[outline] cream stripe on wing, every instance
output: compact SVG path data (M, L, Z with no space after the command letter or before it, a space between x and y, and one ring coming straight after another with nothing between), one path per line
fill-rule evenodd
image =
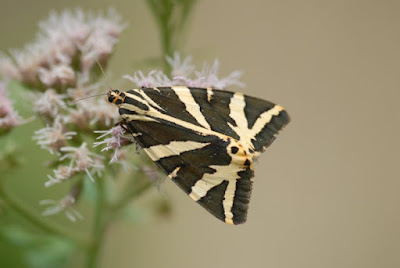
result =
M193 141L172 141L168 144L164 145L157 145L142 149L150 156L150 158L154 161L156 161L162 158L172 156L178 155L184 152L200 149L210 144L211 143L201 143Z
M135 89L135 91L139 93L144 99L149 104L154 107L155 107L160 110L164 111L165 110L161 107L149 97L146 94L143 90L139 89Z
M280 105L275 105L273 108L263 113L258 117L251 130L251 135L253 135L255 137L265 126L267 124L271 121L272 117L275 116L279 115L280 112L284 110L283 107L279 106Z
M174 86L176 87L172 87L172 88L179 98L185 105L187 109L185 110L188 112L192 115L199 124L208 129L211 129L210 125L209 125L201 111L200 107L194 99L189 89L189 88L182 86Z
M212 88L207 88L207 101L210 102L211 102L211 100L213 93Z
M207 195L208 191L214 187L220 184L225 180L229 181L230 184L233 180L236 184L236 180L239 179L238 172L245 169L239 168L236 164L232 164L225 166L217 166L213 165L209 166L217 171L212 174L205 173L202 178L196 182L194 186L192 186L191 191L189 195L194 201L198 201L203 197Z
M234 201L235 192L236 188L236 180L232 181L229 181L229 183L225 192L224 196L223 205L225 217L225 222L229 224L233 224L233 216L232 209Z
M178 172L179 172L179 171L181 167L180 166L176 167L169 175L168 173L168 177L172 179L176 177Z
M244 110L246 105L244 97L245 96L241 93L235 93L233 97L231 98L229 106L230 111L230 115L229 116L236 122L237 126L243 129L248 129L248 124L246 116Z
M231 98L229 106L230 112L229 116L235 121L236 125L237 126L233 126L229 121L228 124L235 132L240 138L240 141L248 146L253 147L251 140L254 136L252 136L248 128L248 122L244 110L246 105L244 97L245 96L241 93L235 93L233 97Z

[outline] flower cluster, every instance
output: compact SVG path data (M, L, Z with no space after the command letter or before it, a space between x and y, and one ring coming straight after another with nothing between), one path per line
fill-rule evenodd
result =
M76 85L77 79L77 70L81 73L89 73L97 61L104 65L106 64L113 51L115 45L125 25L121 23L121 18L114 10L110 9L107 15L86 13L79 9L75 11L65 11L59 14L55 12L51 13L48 19L39 23L40 29L35 41L27 45L21 50L11 50L9 56L3 55L0 61L0 69L4 75L34 87L44 89L51 87L58 89Z
M146 76L142 71L135 72L133 76L127 75L123 77L133 82L140 87L154 87L161 86L184 85L191 87L207 88L224 89L230 86L244 87L245 84L238 79L242 76L242 71L234 71L227 76L219 79L219 61L217 60L211 65L204 63L201 71L195 71L195 66L191 64L192 57L188 56L182 60L179 54L176 51L172 57L167 57L167 63L172 67L171 78L160 70L152 70Z
M20 80L26 83L31 77L35 77L44 88L44 92L38 92L34 94L33 109L37 116L41 118L46 122L47 126L36 131L33 138L42 147L58 157L58 166L53 170L53 174L48 176L49 180L45 183L46 187L68 180L73 177L85 174L90 180L95 181L94 175L100 176L106 162L107 157L98 154L98 150L93 150L84 136L89 136L91 141L97 135L93 132L100 129L105 131L118 122L118 114L113 106L93 97L104 91L105 86L97 76L91 76L97 66L95 63L106 64L111 55L123 27L117 14L111 10L107 16L95 16L78 10L74 13L69 11L58 14L54 13L45 21L40 23L41 31L39 40L35 47L41 46L40 53L47 55L48 64L42 65L37 62L29 68L29 76L22 71L26 66L19 64L15 65L20 72ZM108 158L115 159L115 155L110 154ZM32 86L38 83L27 82ZM75 62L78 55L78 64Z
M57 201L49 199L40 201L40 205L48 206L42 213L43 216L47 216L57 214L63 211L67 218L73 222L83 219L83 217L73 206L76 202L80 195L82 188L82 184L76 184L71 190L69 194L60 200Z
M94 143L94 147L100 146L105 144L106 146L101 151L115 150L113 156L110 161L112 163L117 161L118 160L119 150L122 146L128 145L134 143L133 137L127 137L123 134L125 134L125 130L119 125L115 127L114 127L109 130L101 131L95 131L95 133L99 133L101 134L97 139L102 141L99 141ZM109 136L111 137L106 137Z
M90 145L96 138L95 130L103 131L107 136L108 130L120 120L114 106L106 104L103 99L91 98L104 92L106 87L99 76L99 65L106 66L113 52L122 30L125 26L114 10L110 10L106 15L86 13L81 10L50 13L49 18L39 24L40 29L35 41L21 50L11 50L9 55L0 57L0 70L7 79L12 79L24 83L28 88L32 89L33 111L47 126L35 131L33 138L41 147L57 157L57 161L52 164L52 174L48 175L47 187L75 178L79 185L84 177L94 181L100 176L108 161L116 162L118 154L120 161L124 160L123 154L111 152L100 155L100 150ZM0 84L0 130L8 129L20 123L18 115L13 109L5 90L5 84ZM79 197L80 191L73 190L59 202L44 200L45 204L51 205L43 214L50 215L63 210L70 219L78 219L82 217L71 207ZM132 142L120 136L114 146L111 141L106 145L115 149Z
M16 126L20 125L23 121L21 117L19 116L17 111L14 108L11 101L8 97L7 86L6 82L0 82L0 134L5 133L9 131Z

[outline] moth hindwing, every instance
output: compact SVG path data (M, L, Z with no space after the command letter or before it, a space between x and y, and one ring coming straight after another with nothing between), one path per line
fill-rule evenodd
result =
M286 111L280 106L267 101L233 92L208 88L191 88L183 86L173 87L143 88L120 92L116 90L108 92L108 101L118 106L121 115L128 129L151 159L186 193L194 200L219 219L229 224L240 224L246 221L254 173L254 158L272 143L276 135L289 121L289 117Z

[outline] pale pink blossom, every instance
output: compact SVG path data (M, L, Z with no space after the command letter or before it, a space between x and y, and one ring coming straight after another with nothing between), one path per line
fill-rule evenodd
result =
M82 53L81 62L82 62L81 69L83 72L87 72L97 61L104 66L107 62L114 49L115 44L117 43L120 35L122 31L126 26L126 24L122 23L122 20L118 13L113 9L109 9L107 14L105 15L90 16L90 24L93 30L90 35L84 43L79 47Z
M68 166L62 165L60 165L57 167L58 168L53 170L54 175L47 175L47 176L49 180L45 183L45 187L48 187L54 184L60 183L69 179L70 178L74 175L75 175L76 171L72 169Z
M21 80L21 78L20 73L18 69L15 65L10 58L2 53L0 53L0 73L1 73L6 77L17 80Z
M7 85L5 82L0 82L0 134L8 132L8 131L17 126L24 123L23 119L19 116L17 111L14 108L11 100L8 98Z
M68 159L70 159L69 168L78 172L85 172L92 181L95 181L91 173L98 173L105 167L102 163L102 159L103 157L92 152L87 148L87 143L85 142L79 147L71 147L69 146L63 147L59 150L65 154L61 156L59 160L62 161Z
M50 69L44 68L39 68L38 75L41 82L45 85L49 87L56 87L63 88L67 86L71 86L75 85L76 81L76 77L74 71L70 66L62 64L52 66Z
M188 77L192 74L195 69L195 66L191 64L192 58L191 56L188 56L181 60L180 54L176 51L172 57L167 57L166 59L168 63L171 67L172 69L172 73L171 73L173 78L178 77Z
M60 148L67 146L67 141L72 139L78 133L74 131L68 131L63 118L61 116L57 116L54 121L53 126L47 126L39 130L35 131L35 134L33 138L40 145L42 149L46 149L52 154L56 153L60 155Z
M221 78L218 77L219 69L219 61L215 60L213 65L204 64L201 72L195 71L195 78L193 79L189 77L179 76L173 78L177 81L182 81L184 85L191 87L212 88L220 89L224 89L230 86L244 87L245 84L238 80L243 73L240 71L235 71L225 77Z
M86 106L78 104L76 109L70 108L68 110L68 114L66 117L68 122L74 125L80 130L84 132L86 131L90 131L90 123L91 117L90 112Z
M66 102L65 104L64 99L68 96L64 94L58 94L54 89L50 88L43 93L39 93L34 95L33 98L34 99L33 106L33 111L38 114L44 116L48 118L52 118L56 117L59 113L60 112L60 108L66 107Z
M49 199L40 201L40 205L48 206L42 213L43 216L48 216L57 214L63 211L67 218L73 222L75 222L78 220L83 220L83 216L72 206L74 205L76 200L74 196L70 195L67 195L66 197L58 201Z
M150 87L171 86L173 85L172 81L168 78L168 76L161 71L157 70L152 70L146 75L144 75L142 71L135 72L133 76L128 75L124 75L123 78L130 80L130 81L135 83L138 87Z
M235 71L229 74L228 76L220 78L219 75L219 64L218 60L215 60L213 65L204 64L202 70L194 72L194 77L192 77L194 67L191 63L191 57L187 57L182 61L179 54L175 53L173 57L168 57L167 61L172 68L172 78L169 77L161 71L157 70L152 70L146 75L141 72L142 71L135 72L133 76L127 75L122 77L135 83L139 87L155 87L179 85L184 85L192 87L224 89L231 86L243 87L245 85L239 79L242 73L239 71Z
M110 162L111 163L116 163L122 166L124 172L128 172L132 170L132 169L137 170L139 170L139 167L135 164L137 163L133 162L130 156L132 156L132 152L129 147L122 147L117 149L116 150ZM138 145L133 141L130 141L135 144L135 153L138 154L140 149Z
M116 162L118 159L119 150L122 146L130 144L134 141L133 140L124 136L125 132L125 131L122 127L118 125L106 131L93 131L96 133L102 134L96 139L100 140L102 140L94 143L94 147L96 147L102 145L106 145L101 151L115 150L114 151L114 153L110 161L110 163Z
M112 105L105 105L105 104L103 99L93 99L93 101L89 104L88 102L86 105L86 109L88 110L90 118L90 125L95 126L109 127L113 125L117 122L119 118L119 114L118 113Z
M95 15L91 13L86 13L79 9L72 11L67 10L60 13L54 12L50 14L49 18L39 23L40 29L34 41L30 44L26 45L24 49L10 51L10 56L2 56L0 62L0 66L6 76L19 80L31 86L42 88L44 85L50 87L64 87L70 85L74 85L76 79L74 71L89 72L95 62L99 61L104 65L106 64L113 51L115 45L118 41L119 35L125 27L117 13L111 9L106 15L102 14ZM72 66L72 62L78 63Z

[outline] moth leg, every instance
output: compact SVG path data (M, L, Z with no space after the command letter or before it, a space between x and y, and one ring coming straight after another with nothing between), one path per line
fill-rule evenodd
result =
M116 123L115 126L119 126L127 132L131 133L131 131L127 128L126 124L126 120L124 119L122 119L122 120Z

